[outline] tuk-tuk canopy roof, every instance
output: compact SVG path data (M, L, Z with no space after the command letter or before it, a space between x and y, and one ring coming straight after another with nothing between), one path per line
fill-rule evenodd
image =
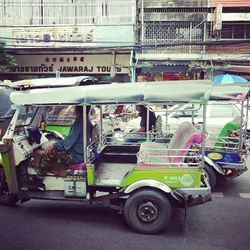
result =
M75 86L90 85L98 82L98 81L95 77L89 76L78 76L74 77L65 77L55 78L57 77L46 78L30 79L17 81L13 82L6 80L5 79L5 84L14 89L30 89L41 88L50 87L50 88Z
M222 84L224 85L219 85L213 86L213 87L210 98L209 97L210 100L223 101L242 101L246 99L248 97L249 93L250 85L248 84L243 84L245 85L239 84Z
M11 100L14 104L23 105L47 105L51 104L55 105L60 104L108 104L124 104L128 103L135 104L145 104L177 102L182 103L205 103L208 101L212 88L212 82L209 80L187 80L183 81L165 81L147 82L125 83L100 84L96 85L72 87L29 89L20 91L16 91L11 94Z

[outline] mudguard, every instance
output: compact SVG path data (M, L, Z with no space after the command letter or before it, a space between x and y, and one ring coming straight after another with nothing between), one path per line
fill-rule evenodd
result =
M172 189L170 187L163 183L159 181L151 179L147 179L143 180L140 180L133 183L127 187L125 188L124 193L130 193L136 190L137 189L144 187L152 187L160 190L166 193L171 193L172 191Z
M216 170L216 172L220 173L221 175L225 175L225 174L221 167L217 164L211 160L211 159L206 156L204 158L205 163L212 167Z

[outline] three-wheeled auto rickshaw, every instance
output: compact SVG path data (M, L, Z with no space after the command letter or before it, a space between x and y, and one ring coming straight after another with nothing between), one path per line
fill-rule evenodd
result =
M203 129L199 132L191 122L185 122L179 126L169 143L159 143L151 130L146 132L146 140L139 144L129 145L112 143L101 129L89 131L87 125L88 115L86 111L89 105L137 104L142 105L162 105L166 106L170 103L200 103L205 113L212 86L210 81L200 81L181 81L169 84L165 82L132 83L100 85L48 88L34 88L30 85L12 93L10 97L17 109L5 134L0 143L0 151L2 156L3 168L1 168L0 193L0 203L7 205L15 204L19 201L23 202L32 199L36 199L89 202L88 203L100 202L104 205L116 208L125 216L126 221L135 231L143 233L156 233L164 229L170 220L172 211L176 207L185 208L204 203L211 200L211 191L204 168L205 145L205 118L203 124ZM34 170L31 164L42 151L44 147L53 141L62 139L55 134L48 132L41 125L45 113L53 106L60 106L62 105L82 106L84 116L83 121L83 157L84 161L68 166L65 177L51 173L47 173L42 176L43 187L28 186L22 181L24 176L40 178ZM19 105L26 107L27 116L19 116ZM196 160L190 162L189 157Z
M213 89L207 105L206 120L206 137L205 164L204 168L208 176L210 186L212 190L218 181L230 180L242 174L247 170L246 161L249 150L249 127L247 128L248 119L249 97L249 86L247 85L226 84L218 86L213 86ZM186 121L191 119L193 124L199 129L200 124L202 124L203 116L203 110L200 104L177 104L168 109L167 111L159 116L161 122L158 127L157 131L163 133L165 139L173 134L178 125Z
M214 86L210 99L215 104L221 106L222 113L226 106L232 105L238 110L237 114L229 121L217 132L207 130L208 136L206 143L205 158L205 170L208 176L211 188L214 188L218 180L230 180L242 174L247 170L246 161L249 151L249 141L247 131L249 100L249 85L244 85L228 84L226 85Z

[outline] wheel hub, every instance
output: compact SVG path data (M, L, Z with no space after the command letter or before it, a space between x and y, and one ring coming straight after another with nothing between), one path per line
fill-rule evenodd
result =
M151 202L146 202L142 204L138 207L138 216L140 220L144 222L149 223L153 222L158 216L159 212L157 206Z

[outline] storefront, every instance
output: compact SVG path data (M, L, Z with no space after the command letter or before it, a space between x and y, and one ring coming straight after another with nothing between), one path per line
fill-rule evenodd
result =
M153 61L138 61L138 63L136 67L137 69L137 81L161 81L182 80L186 80L203 79L204 76L202 71L199 69L195 69L190 67L190 62L162 62L158 61L151 60Z
M74 25L60 26L26 27L22 26L12 27L6 27L1 30L2 36L12 38L5 41L7 47L16 60L16 66L11 68L10 72L4 74L0 74L0 80L6 79L15 80L27 78L35 78L57 76L65 76L88 75L94 76L100 79L106 79L111 78L121 82L130 81L130 46L134 40L134 34L133 23L126 25L122 24L96 25ZM120 49L121 46L128 46L128 49Z

